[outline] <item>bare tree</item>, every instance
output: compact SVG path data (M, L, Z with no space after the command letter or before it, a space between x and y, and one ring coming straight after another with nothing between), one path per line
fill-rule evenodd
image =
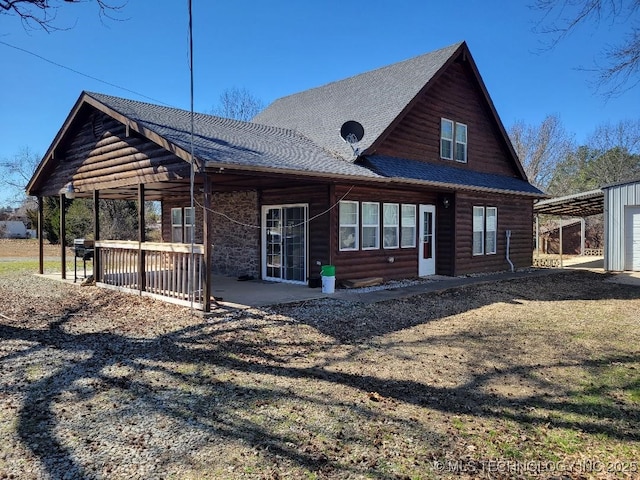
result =
M606 45L601 49L600 56L593 68L597 75L596 86L607 97L616 96L640 84L640 0L536 0L532 7L542 12L542 18L536 30L541 33L549 35L551 39L547 48L553 48L582 25L588 25L593 28L598 28L606 21L612 30L620 31L621 27L627 29L624 40L616 45Z
M595 160L591 162L589 172L599 185L604 185L636 178L640 176L640 120L629 120L611 124L605 124L598 127L588 139L588 145L596 153Z
M521 120L516 122L509 130L509 135L516 152L531 183L542 190L546 190L552 177L557 164L564 160L571 151L573 143L571 138L567 133L557 115L548 115L540 125L527 125Z
M554 195L566 195L594 189L613 183L640 178L640 120L632 121L628 120L612 124L605 124L598 126L588 138L586 144L576 149L564 160L558 163L554 172L548 191Z
M264 108L264 103L252 94L245 88L232 87L224 90L220 96L218 106L213 108L212 113L219 116L244 121L249 121Z
M40 160L40 155L35 153L27 147L23 147L18 153L11 158L7 158L0 160L0 185L1 189L7 196L4 200L13 203L22 203L25 199L25 189Z
M35 29L39 28L48 32L66 29L57 25L56 20L57 10L65 3L95 2L99 9L100 18L106 18L115 19L113 14L123 8L126 3L114 3L110 0L0 0L0 14L12 14L18 16L26 29Z

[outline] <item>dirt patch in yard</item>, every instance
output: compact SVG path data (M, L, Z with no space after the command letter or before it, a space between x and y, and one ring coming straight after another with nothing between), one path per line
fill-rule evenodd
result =
M218 309L208 318L191 315L187 309L111 291L52 282L23 272L0 276L0 478L196 478L317 479L544 478L639 478L640 370L640 288L604 282L606 275L587 272L572 272L468 287L371 305L327 299L265 309Z

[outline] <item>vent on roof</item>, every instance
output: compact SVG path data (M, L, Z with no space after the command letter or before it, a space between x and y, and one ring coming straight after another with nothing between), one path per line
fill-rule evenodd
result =
M350 145L355 155L359 155L359 149L355 145L363 138L364 134L364 127L357 121L350 120L345 122L342 126L340 130L340 135L344 141Z

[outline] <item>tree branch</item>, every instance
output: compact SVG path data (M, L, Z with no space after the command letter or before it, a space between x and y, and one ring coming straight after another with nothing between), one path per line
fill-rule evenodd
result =
M637 24L640 11L640 0L536 0L531 8L542 12L542 17L534 29L534 32L551 36L551 40L546 46L545 50L551 50L581 26L589 25L596 29L607 19L610 23L609 28L618 27L623 24L630 25L630 32L622 44L602 49L600 53L600 61L596 61L593 69L580 68L584 70L593 70L597 75L594 89L603 91L606 98L619 95L637 86L640 82L640 41Z
M111 14L122 9L127 3L114 3L109 0L0 0L0 14L6 14L18 16L22 22L25 29L42 29L48 33L61 30L66 30L71 27L66 28L56 24L56 13L63 3L77 3L94 2L98 5L100 18L108 18L112 20L120 20Z

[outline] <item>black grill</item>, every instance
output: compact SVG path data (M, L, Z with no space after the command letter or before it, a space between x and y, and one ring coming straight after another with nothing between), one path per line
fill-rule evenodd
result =
M94 240L82 239L74 239L74 284L77 280L77 261L79 258L82 259L83 265L83 271L84 275L83 279L87 277L86 272L86 261L93 261L94 255Z

